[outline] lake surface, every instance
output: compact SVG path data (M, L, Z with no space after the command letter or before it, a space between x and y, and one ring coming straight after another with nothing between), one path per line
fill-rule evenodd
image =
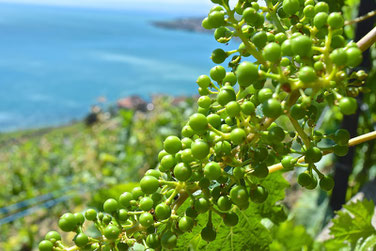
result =
M189 95L198 93L195 81L198 75L207 74L210 68L214 66L210 59L211 51L219 46L211 34L201 34L157 28L152 25L150 21L174 19L174 14L163 14L116 10L0 4L0 131L5 131L63 124L75 119L79 119L86 115L92 105L97 102L98 97L103 96L111 103L122 97L135 94L146 98L155 93L164 93L174 95Z

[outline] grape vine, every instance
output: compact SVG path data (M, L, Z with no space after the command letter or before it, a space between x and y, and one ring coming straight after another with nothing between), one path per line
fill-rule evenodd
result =
M181 132L181 137L168 136L163 143L164 149L158 155L159 164L156 169L148 170L140 182L140 186L122 194L119 198L108 199L103 205L104 213L90 209L83 213L66 213L60 217L58 224L62 232L76 232L73 247L63 244L59 232L50 231L39 245L39 250L126 250L137 242L150 250L171 249L176 247L179 236L196 228L197 215L207 215L207 222L201 231L201 238L209 243L216 240L216 232L212 219L214 214L218 215L226 226L233 227L239 223L238 211L247 209L252 203L264 203L270 192L267 187L260 184L271 173L279 170L290 171L299 169L298 183L307 190L319 187L328 192L334 187L333 178L320 172L316 165L325 154L333 153L339 156L346 155L349 147L376 138L375 131L351 140L348 131L340 129L330 135L319 129L316 123L326 107L339 110L345 115L355 114L358 104L355 98L362 90L367 73L362 70L352 70L362 62L362 51L370 46L375 36L371 34L365 46L346 41L343 35L344 20L340 12L330 13L328 3L311 0L265 0L264 7L251 0L238 0L235 6L230 6L228 0L211 0L215 5L201 24L205 29L215 29L214 36L219 43L225 44L236 37L242 41L239 48L232 51L226 51L220 48L214 50L211 56L212 61L218 65L212 68L209 75L200 75L197 80L199 95L197 113L193 114ZM100 234L98 238L88 237L83 226L84 221L92 221ZM184 203L188 203L187 209L182 214L177 211ZM228 59L228 70L221 66Z

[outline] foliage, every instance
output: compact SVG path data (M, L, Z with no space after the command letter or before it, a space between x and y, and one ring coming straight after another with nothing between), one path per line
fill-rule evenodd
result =
M35 239L39 239L45 225L50 225L48 217L61 215L64 210L85 210L85 205L102 210L103 200L113 196L117 197L124 191L130 191L138 184L129 182L136 181L150 166L154 165L157 160L155 156L161 147L160 142L166 137L163 131L176 132L181 129L181 124L189 115L193 102L193 98L184 98L176 105L171 104L173 98L165 96L158 96L153 98L153 103L156 108L145 113L128 110L121 110L112 117L108 117L107 113L103 113L102 120L90 127L86 127L82 122L58 128L50 128L3 134L0 138L1 145L0 150L0 181L4 184L0 190L0 233L0 250L6 250L31 247L35 245ZM144 145L149 145L145 153ZM145 123L150 120L155 123ZM24 225L30 226L24 230Z
M325 111L324 106L348 116L356 112L358 104L354 97L366 90L362 87L368 74L361 70L347 74L362 62L362 52L356 43L346 41L343 36L344 20L342 14L332 11L340 8L337 1L322 2L293 0L265 0L266 6L260 6L257 2L240 0L230 7L228 0L211 0L216 3L202 23L205 29L215 29L214 36L219 43L225 44L237 36L242 42L237 50L226 51L221 48L213 50L211 60L218 65L212 68L209 75L201 75L197 80L199 95L197 113L193 114L177 136L168 136L163 142L163 149L158 155L157 169L147 171L139 186L114 198L107 199L103 204L104 213L89 210L84 213L66 213L60 217L58 225L62 231L75 233L74 246L70 248L57 236L48 233L38 247L42 250L68 250L72 249L115 250L131 248L166 249L184 249L189 244L192 249L210 249L243 250L248 249L267 250L271 247L289 247L280 240L281 233L277 230L269 230L266 222L277 225L286 218L283 209L278 203L283 199L286 184L279 174L271 174L279 170L291 171L296 168L303 169L297 180L301 186L311 190L318 186L328 192L334 187L334 179L318 170L317 164L325 154L334 152L338 156L346 155L349 147L350 136L348 131L341 129L334 132L327 132L317 122ZM89 237L83 228L85 217L87 222L92 222L100 234L95 238ZM291 227L294 235L305 240L303 246L311 247L311 240L300 227ZM336 223L333 230L334 235L341 231L341 224ZM230 71L219 65L227 60ZM250 55L257 61L251 62L246 60ZM271 232L278 238L274 243ZM345 216L340 213L340 223ZM140 140L148 148L148 142ZM356 235L357 239L366 236Z
M330 229L330 233L334 236L334 242L342 242L347 241L353 248L356 244L360 245L363 244L361 240L366 240L367 238L376 234L376 230L373 226L371 222L374 215L374 211L375 207L374 202L366 200L356 202L352 202L349 204L344 206L345 211L337 211L337 217L333 219L333 225ZM367 242L371 243L371 238Z

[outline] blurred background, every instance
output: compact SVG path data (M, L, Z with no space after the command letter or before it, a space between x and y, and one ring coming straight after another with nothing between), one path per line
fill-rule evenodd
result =
M109 197L118 198L121 193L132 190L146 170L156 167L163 140L169 135L179 135L188 118L195 110L196 80L199 75L208 73L214 65L210 58L211 52L218 47L228 50L237 48L240 42L235 40L229 44L219 44L212 35L213 31L206 31L201 28L201 21L208 13L213 4L208 0L0 0L0 117L0 250L36 250L37 244L49 230L58 230L57 223L59 217L66 212L83 212L90 207L101 211L103 202ZM311 191L301 189L296 183L296 172L286 177L291 184L283 203L289 213L289 220L280 228L283 238L274 238L276 250L281 250L282 240L294 248L305 245L306 250L312 250L313 242L336 210L357 193L363 185L376 177L376 153L374 141L360 146L346 158L339 160L329 157L320 162L320 168L326 171L335 170L335 179L342 181L335 188L331 197L319 189ZM365 55L367 65L360 66L371 73L367 85L372 91L363 97L364 102L355 117L345 118L337 111L327 112L323 120L323 128L333 131L351 125L355 128L348 128L353 135L375 130L376 97L375 76L376 54L373 47L371 56L368 50ZM360 1L326 0L335 11L342 11L347 21L376 8L375 1ZM360 25L348 25L345 31L347 40L357 40L373 27L375 20L371 18ZM291 242L293 232L299 243ZM72 240L73 235L63 236L64 240ZM89 235L94 229L87 226ZM352 122L359 120L359 126Z
M3 91L0 92L0 131L6 131L55 125L69 122L74 119L79 119L86 115L91 105L96 103L98 97L104 97L111 103L122 97L135 94L147 99L151 94L162 93L173 95L191 95L196 93L195 80L199 75L207 72L213 64L209 57L217 42L208 33L188 32L181 29L167 29L154 23L160 21L171 21L177 18L200 17L196 23L200 27L201 18L209 11L211 1L193 0L161 0L157 1L145 0L138 1L122 0L82 0L78 1L68 0L14 0L8 1L0 0L0 85Z

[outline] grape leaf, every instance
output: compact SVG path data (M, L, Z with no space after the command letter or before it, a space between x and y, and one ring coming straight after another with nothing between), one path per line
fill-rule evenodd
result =
M374 249L376 246L376 235L372 235L363 241L363 239L361 239L358 241L358 245L355 247L355 251L365 251L374 250Z
M283 177L281 173L272 173L260 183L269 190L269 195L266 201L261 204L251 203L248 209L242 211L238 210L234 211L239 215L239 223L234 227L229 227L225 226L220 217L215 214L213 216L213 224L217 232L217 236L215 241L208 243L201 239L200 233L202 228L206 226L208 218L207 215L201 215L197 218L198 220L197 225L192 232L179 236L178 246L176 250L226 250L269 250L269 245L272 241L271 232L260 222L264 218L272 218L281 206L274 205L279 201L283 199L285 195L285 189L288 185L288 183Z
M272 228L272 232L273 240L272 244L270 246L270 251L285 251L312 250L313 240L311 236L305 230L304 226L300 225L296 226L293 221L286 221L279 225Z
M371 235L376 233L374 228L371 223L374 212L374 207L375 207L373 202L366 199L362 201L352 202L348 205L344 205L345 211L338 211L337 214L339 216L333 219L333 225L330 229L330 233L339 241L347 241L354 245L360 238L364 239Z

